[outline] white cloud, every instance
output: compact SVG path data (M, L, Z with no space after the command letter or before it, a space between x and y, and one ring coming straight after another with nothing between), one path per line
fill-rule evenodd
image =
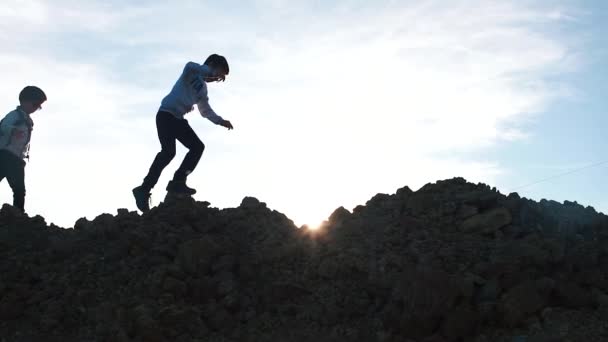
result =
M0 53L3 78L0 103L12 106L13 95L26 83L38 83L50 92L44 111L36 114L36 128L32 149L38 156L28 168L28 208L68 226L80 215L91 215L123 206L134 208L129 190L142 179L158 148L153 118L158 104L187 60L202 61L211 51L227 54L232 70L227 83L210 86L211 103L218 112L235 124L235 131L227 132L194 115L187 116L207 147L200 165L188 182L200 190L200 198L219 206L237 205L244 195L255 195L299 222L319 221L340 205L351 206L363 202L376 192L390 192L404 185L415 187L439 179L462 175L473 181L491 181L503 171L497 162L472 160L459 153L479 151L528 136L527 124L558 95L568 91L566 85L547 80L553 75L576 69L578 58L570 41L555 34L555 28L572 21L577 13L562 5L535 5L519 2L467 1L450 2L428 1L411 4L388 2L356 6L344 1L331 6L305 2L261 1L230 11L215 5L195 2L151 3L139 8L88 2L77 10L66 1L52 6L52 14L66 20L53 38L61 45L63 36L82 31L91 41L84 49L95 52L79 61L71 46L58 45L21 62L21 51ZM24 40L36 41L49 24L50 9L42 7L30 20L38 23ZM164 185L181 160L183 149L161 178L154 195L163 194ZM0 17L21 20L13 4L0 9ZM60 58L69 52L70 60Z

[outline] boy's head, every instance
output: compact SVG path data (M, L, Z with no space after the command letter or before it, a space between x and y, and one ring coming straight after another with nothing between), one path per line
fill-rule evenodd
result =
M42 103L44 103L47 99L46 94L39 88L35 86L27 86L19 93L19 99L21 108L27 113L30 114L41 108Z
M225 77L229 74L229 66L225 57L216 54L212 54L205 60L204 64L208 66L213 70L214 74L213 76L205 78L205 82L214 82L225 81Z

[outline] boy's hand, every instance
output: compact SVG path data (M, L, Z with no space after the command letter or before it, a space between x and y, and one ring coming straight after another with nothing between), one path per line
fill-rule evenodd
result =
M230 121L226 120L222 120L224 121L220 122L220 125L225 127L229 130L233 129L233 127Z

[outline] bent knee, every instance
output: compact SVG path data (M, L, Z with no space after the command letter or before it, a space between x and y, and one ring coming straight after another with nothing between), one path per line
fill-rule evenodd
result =
M192 146L191 150L199 154L202 154L205 148L205 146L203 142L199 140L197 143Z
M175 157L176 153L176 149L174 148L163 148L159 153L159 155L161 155L163 159L167 160L171 160Z

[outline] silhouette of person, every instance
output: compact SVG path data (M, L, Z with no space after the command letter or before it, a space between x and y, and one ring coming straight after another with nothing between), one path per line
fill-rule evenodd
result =
M156 184L163 170L176 155L176 139L189 150L180 166L176 171L173 178L168 184L166 190L170 192L189 195L195 194L196 190L186 185L186 178L194 170L200 159L205 147L184 117L185 114L191 112L196 104L201 115L215 124L223 126L230 130L234 128L231 123L215 113L209 104L206 83L224 81L229 72L229 67L225 57L215 54L211 54L202 65L194 62L188 62L169 94L162 100L160 108L156 116L156 127L161 146L161 150L156 156L142 184L132 190L138 209L144 212L150 209L150 191Z
M24 172L26 163L24 159L29 159L29 151L31 136L33 128L33 122L30 115L41 108L41 106L47 99L46 94L39 88L35 86L27 86L19 93L19 99L20 105L14 110L8 113L0 122L0 181L6 178L13 192L13 206L24 212L25 192L25 176Z

